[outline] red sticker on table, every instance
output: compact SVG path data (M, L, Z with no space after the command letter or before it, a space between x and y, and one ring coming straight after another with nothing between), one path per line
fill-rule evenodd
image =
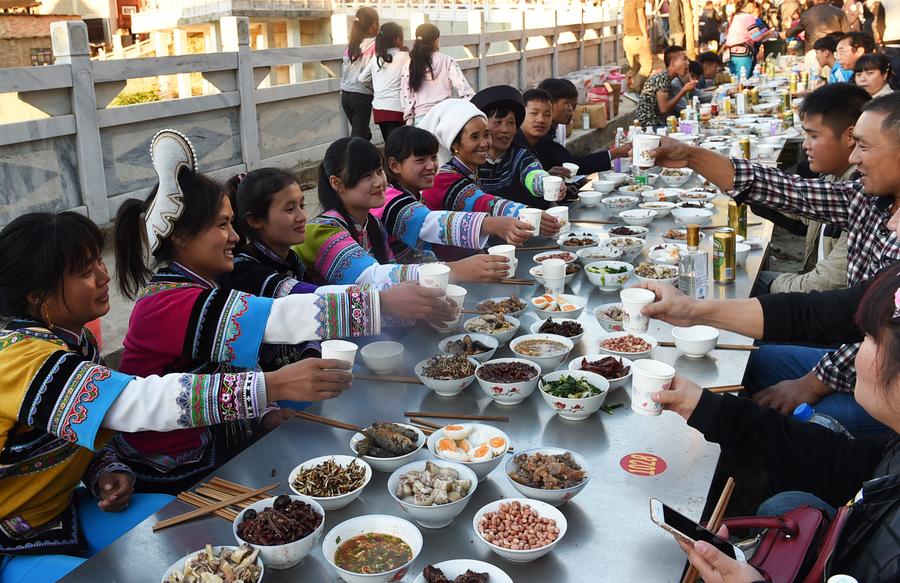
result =
M653 476L661 474L666 470L667 466L666 462L660 457L647 453L634 453L624 456L620 461L620 465L622 469L629 473L640 476Z

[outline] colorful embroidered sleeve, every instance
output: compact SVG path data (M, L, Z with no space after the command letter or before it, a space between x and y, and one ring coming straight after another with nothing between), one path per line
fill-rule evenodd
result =
M517 216L526 205L514 202L488 194L479 189L473 181L455 172L439 171L436 175L433 187L423 192L423 199L428 207L433 210L444 210L468 212L484 212L494 216Z
M520 177L520 181L527 190L534 196L542 199L544 194L543 183L543 177L550 175L543 168L538 160L532 155L526 151L523 155L520 163L517 169Z
M317 289L315 285L303 282L293 277L280 273L257 261L238 255L235 259L233 271L222 278L223 286L232 289L252 294L260 297L277 298L297 293L312 293Z
M357 286L348 286L333 294L327 290L333 286L327 286L312 294L293 295L274 300L268 324L265 331L264 342L270 344L295 344L305 340L367 336L380 334L382 317L378 292L373 289L362 289Z
M381 264L361 246L356 241L349 232L339 226L328 224L308 223L306 227L306 239L304 243L293 248L313 275L320 283L335 284L365 284L381 287L418 279L416 265Z
M447 245L477 250L487 244L488 236L481 236L481 227L486 213L470 213L447 211L432 211L409 195L390 189L397 195L388 198L385 206L372 213L381 219L389 234L397 238L410 247L421 250L423 242Z
M131 476L132 482L134 482L135 476L131 468L121 462L112 447L106 446L97 452L85 472L83 479L84 483L95 498L100 498L100 491L97 489L99 480L104 475L114 472L123 473Z

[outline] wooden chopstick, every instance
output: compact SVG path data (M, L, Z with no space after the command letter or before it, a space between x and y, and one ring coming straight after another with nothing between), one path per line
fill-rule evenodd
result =
M517 252L522 251L522 252L541 251L554 250L559 249L559 245L546 245L544 246L535 246L521 247L516 249Z
M268 492L278 487L278 483L244 493L235 495L211 505L197 509L181 515L172 518L157 522L152 528L154 532L201 517L236 503L247 499L262 493Z
M429 436L434 433L435 429L413 422L409 423L414 427L420 430L424 435Z
M354 379L373 381L390 382L410 384L416 384L423 385L422 381L416 377L412 376L391 375L359 374L354 373Z
M725 386L706 387L705 391L706 390L712 393L717 393L740 392L745 390L744 385L723 385Z
M717 344L714 349L719 350L753 351L758 350L758 346L752 345L726 344ZM676 347L675 343L670 341L661 341L657 344L661 347Z
M177 498L180 500L198 508L200 508L210 503L207 499L189 492L183 492L178 494ZM238 513L232 510L226 509L215 510L213 514L219 517L232 522L236 519Z
M509 418L505 416L491 416L473 415L449 413L429 412L404 411L404 416L410 418L414 417L427 418L449 419L453 419L477 421L489 421L508 422Z
M329 418L301 411L293 410L293 416L314 422L319 423L333 427L358 432L363 432L362 428L358 426Z
M707 527L711 532L716 533L720 527L723 520L726 509L735 486L735 482L733 477L729 477L714 509ZM696 583L699 573L692 564L688 569L683 578L681 583Z
M707 230L723 228L729 227L729 225L710 225L701 227L701 230ZM762 222L754 222L746 224L748 228L751 227L758 226L762 225Z
M535 283L533 279L506 279L489 282L492 284L503 284L507 285L528 286L532 285Z
M579 219L570 219L570 222L575 223L589 224L606 225L611 225L618 224L618 222L614 221L599 220Z

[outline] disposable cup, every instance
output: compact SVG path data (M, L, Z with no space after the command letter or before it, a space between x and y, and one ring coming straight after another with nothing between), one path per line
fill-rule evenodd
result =
M546 211L549 215L557 219L560 225L560 233L569 231L569 211L568 207L562 206L555 206Z
M449 283L449 277L451 270L449 266L439 263L428 263L418 266L418 272L419 284L425 287L446 290Z
M562 166L570 172L570 179L573 179L577 174L579 169L579 165L572 163L563 163Z
M467 294L467 290L460 286L452 284L448 284L446 291L446 295L447 299L452 300L461 310L463 307L464 300ZM447 322L442 326L439 326L432 324L432 327L442 332L455 330L461 319L459 315L454 320Z
M631 406L633 411L639 414L647 416L659 416L662 411L662 405L653 401L652 395L670 388L676 370L669 365L659 361L647 359L633 361L631 369L632 375L632 385Z
M518 258L514 258L510 260L509 267L506 278L513 278L515 275L517 270L518 262Z
M542 182L544 194L544 200L554 202L558 201L559 195L559 190L564 180L560 177L547 175L542 178Z
M622 302L624 315L623 318L623 326L626 331L642 333L647 331L649 326L649 318L641 313L641 309L655 300L655 294L649 290L637 288L627 288L620 291L620 298Z
M565 277L566 268L566 264L562 259L555 258L551 259L548 259L542 262L542 275L544 279L551 278Z
M543 281L546 294L556 295L559 294L564 293L565 283L565 276L551 278L544 276Z
M543 212L541 209L533 208L526 208L519 211L518 219L531 225L532 230L535 236L539 235L540 231L541 219Z
M633 163L634 166L642 168L648 168L655 165L655 156L650 156L648 152L657 148L660 143L660 136L649 134L638 134L632 139Z
M358 348L356 344L348 341L340 340L328 340L321 343L321 353L323 359L335 359L344 361L353 365Z
M516 248L514 245L506 244L499 245L495 245L488 248L488 253L491 255L503 256L511 260L515 258L515 254Z

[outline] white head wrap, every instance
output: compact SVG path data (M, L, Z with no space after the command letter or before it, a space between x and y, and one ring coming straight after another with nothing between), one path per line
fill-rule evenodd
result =
M179 171L184 167L197 172L196 156L193 146L185 135L173 129L166 129L157 133L151 141L150 152L153 166L158 176L159 186L155 197L145 214L146 233L151 254L156 251L161 241L172 234L175 222L180 218L184 210L183 193L177 179Z
M450 160L452 143L468 121L475 117L487 119L484 113L468 100L464 99L447 99L432 108L418 126L428 131L435 135L439 142L439 163L443 164Z

